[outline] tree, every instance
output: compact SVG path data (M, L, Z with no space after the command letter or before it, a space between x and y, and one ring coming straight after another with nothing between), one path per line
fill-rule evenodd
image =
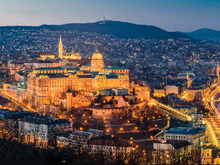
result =
M203 97L201 92L196 92L193 100L192 101L193 104L195 105L202 101Z
M131 99L129 102L130 105L134 104L133 100Z
M103 102L103 98L102 95L99 94L96 98L94 102L97 103L102 103Z
M139 102L137 98L138 97L135 97L134 102L136 104L140 103Z

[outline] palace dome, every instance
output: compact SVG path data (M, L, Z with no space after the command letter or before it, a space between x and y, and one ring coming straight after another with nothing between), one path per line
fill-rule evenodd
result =
M100 54L98 50L93 54L92 59L93 60L103 60L103 59L101 52Z

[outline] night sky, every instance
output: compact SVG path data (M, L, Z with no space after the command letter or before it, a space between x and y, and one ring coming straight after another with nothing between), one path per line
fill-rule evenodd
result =
M211 28L216 30L220 30L220 0L1 0L0 7L0 26L15 25L32 25L53 24L76 23L83 23L100 21L104 15L111 20L123 21L135 23L139 24L154 25L169 31L182 31L184 32L196 30L202 28Z

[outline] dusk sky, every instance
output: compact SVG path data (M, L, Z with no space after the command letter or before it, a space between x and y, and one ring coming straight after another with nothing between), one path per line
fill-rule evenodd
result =
M184 31L184 32L196 30L202 28L211 28L216 30L220 30L220 0L6 0L2 1L0 7L0 26L13 25L32 25L53 24L76 23L82 23L100 21L104 15L111 20L123 21L135 23L139 24L154 25L169 31Z

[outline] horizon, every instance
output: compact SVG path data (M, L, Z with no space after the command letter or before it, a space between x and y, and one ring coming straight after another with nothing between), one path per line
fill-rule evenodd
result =
M219 7L220 9L220 1L212 0L193 0L195 1L187 0L183 1L167 0L166 1L162 0L140 0L136 1L128 0L115 1L117 0L108 1L98 0L88 1L68 0L62 1L55 0L53 1L49 0L45 1L41 0L36 1L22 0L10 0L10 2L6 1L2 2L0 8L0 13L3 17L0 18L0 26L39 26L45 24L50 25L54 25L72 23L85 23L101 21L104 14L109 20L113 20L138 24L155 26L170 32L174 31L189 32L205 28L216 30L220 31L220 25L219 21L216 21L216 16L220 14Z
M33 25L14 25L0 26L0 28L3 27L39 27L45 25L49 25L47 26L54 25L59 25L74 24L83 24L92 23L101 22L104 20L98 20L100 21L91 22L79 23L75 22L77 23L71 23L55 24L49 24ZM207 29L216 31L220 31L220 30L213 29L204 27L205 28L201 28L193 30L188 32L186 31L167 31L170 32L175 32L188 33L193 32L199 30ZM134 24L139 25L144 25L146 24L139 24L131 22L127 22L115 20L107 20L110 21L121 22ZM164 30L166 30L162 28L154 25L146 25L147 26L154 26Z

